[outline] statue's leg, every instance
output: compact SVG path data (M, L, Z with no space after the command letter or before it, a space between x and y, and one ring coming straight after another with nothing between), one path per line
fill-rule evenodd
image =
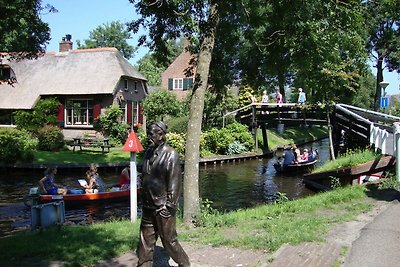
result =
M155 246L156 245L157 235L156 230L154 226L154 218L153 211L146 211L143 208L142 215L142 219L140 227L140 239L137 252L138 256L138 266L143 267L152 267L153 263L153 258Z
M157 222L157 226L159 230L159 234L163 244L164 248L168 253L171 258L181 267L186 267L190 266L189 258L180 244L177 238L176 225L176 220L175 215L167 218L157 215L156 218Z

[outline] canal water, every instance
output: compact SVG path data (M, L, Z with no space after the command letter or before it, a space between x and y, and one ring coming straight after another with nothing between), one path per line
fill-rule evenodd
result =
M277 174L273 166L277 158L262 158L244 161L204 166L200 168L199 186L201 198L212 202L212 207L221 211L227 211L256 206L274 201L278 191L284 194L290 199L296 199L315 194L304 186L301 175L287 176ZM30 209L24 206L23 197L28 193L30 188L37 185L38 180L43 176L43 170L17 170L12 172L7 171L0 174L0 237L19 231L30 228ZM73 224L87 224L96 221L100 221L130 218L129 211L129 202L82 207L82 209L66 210L66 223ZM56 183L62 184L72 188L79 187L77 179L84 177L85 169L59 169L56 178ZM325 139L312 144L304 145L308 148L318 149L320 160L317 164L323 164L329 157L329 141ZM121 170L116 168L106 169L99 168L99 173L105 182L110 184L118 182L118 177Z

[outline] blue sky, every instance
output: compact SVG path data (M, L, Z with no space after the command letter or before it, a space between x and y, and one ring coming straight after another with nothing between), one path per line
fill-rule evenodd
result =
M88 39L90 32L99 26L117 20L123 23L132 21L137 18L135 11L134 5L130 4L128 0L43 0L43 5L50 4L54 6L58 11L57 13L42 14L41 19L49 24L51 31L51 38L50 42L47 46L47 51L58 51L59 47L59 43L66 34L72 34L73 48L77 49L76 41L81 40ZM148 52L148 48L140 47L134 58L129 61L134 64ZM138 35L127 41L129 44L137 47Z
M49 24L51 31L51 40L47 47L47 51L58 51L60 40L67 34L71 34L75 49L76 47L76 40L83 40L89 38L89 32L103 24L118 20L123 23L131 21L137 18L133 4L130 4L128 0L43 0L43 4L49 3L55 7L60 12L41 15L42 19ZM384 71L384 80L390 83L386 90L387 94L400 94L400 76L396 73L391 73ZM148 52L148 48L140 47L134 58L129 61L133 65ZM138 36L135 36L127 42L137 48L137 40ZM377 70L373 67L372 71L375 75Z

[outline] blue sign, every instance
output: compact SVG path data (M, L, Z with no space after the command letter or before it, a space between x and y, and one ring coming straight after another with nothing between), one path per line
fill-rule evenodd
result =
M381 97L380 106L382 108L388 108L389 104L389 98L387 97Z

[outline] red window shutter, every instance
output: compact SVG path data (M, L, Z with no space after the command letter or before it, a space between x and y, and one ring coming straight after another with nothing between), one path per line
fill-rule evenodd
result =
M132 123L132 102L127 102L127 123L130 124Z
M64 124L64 106L63 104L59 104L58 109L57 121L61 124L61 123Z
M93 117L94 119L98 119L99 116L101 111L101 105L99 104L97 104L93 106Z
M139 103L139 115L138 122L141 124L143 124L143 104L141 103Z

